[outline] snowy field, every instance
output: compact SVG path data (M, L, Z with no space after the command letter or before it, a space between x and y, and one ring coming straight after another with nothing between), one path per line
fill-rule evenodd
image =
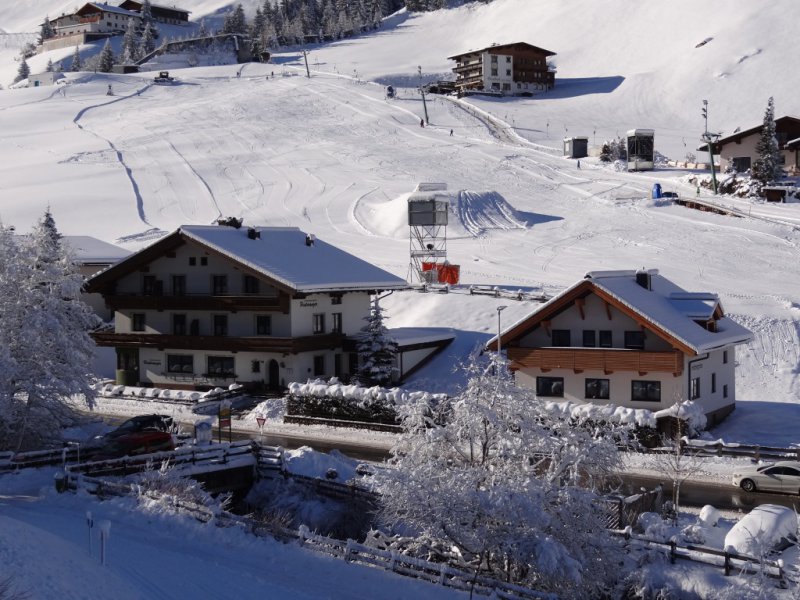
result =
M800 204L769 206L744 200L721 199L753 216L740 218L698 212L649 200L652 184L693 197L687 171L667 168L639 174L619 172L586 158L578 165L559 156L563 136L583 135L596 144L636 127L656 129L656 150L678 161L699 144L702 99L709 100L709 128L726 134L760 124L768 97L774 95L777 115L800 115L797 73L786 58L796 55L796 26L800 13L796 0L650 3L633 8L628 0L589 4L562 0L498 0L425 15L396 14L376 33L310 50L311 78L306 78L299 50L278 53L271 64L236 65L176 70L177 86L153 86L152 72L133 75L69 74L67 86L0 91L0 221L26 233L49 205L62 234L93 236L134 251L182 224L208 224L223 216L242 217L246 224L297 226L403 277L409 275L405 199L419 181L444 181L457 196L448 242L449 260L460 265L463 283L558 292L591 270L653 268L689 291L717 291L728 314L755 332L755 341L737 350L737 410L713 435L724 439L784 446L800 442L794 426L800 419L800 261ZM50 472L0 479L0 577L13 572L37 598L171 598L183 596L307 598L464 598L449 590L318 557L295 548L151 512L144 520L128 499L98 503L84 496L54 496ZM431 127L419 128L423 105L415 89L420 65L426 81L448 75L453 53L517 39L556 51L557 88L533 99L472 99L464 101L427 96ZM452 367L496 332L498 304L507 304L503 323L513 323L538 306L534 303L474 296L458 289L449 294L396 293L385 300L391 327L448 327L458 334L453 344L409 383L420 390L452 392L460 380ZM7 88L18 68L12 57L44 18L70 10L74 4L60 0L0 2L0 84ZM112 521L110 567L102 569L88 551L85 510ZM700 598L723 586L721 576L706 580L680 567L675 576L694 581ZM224 5L223 0L185 0L179 4L199 19ZM73 52L65 50L29 60L34 73ZM721 479L731 466L723 460L706 474ZM385 99L386 84L399 88L396 100Z

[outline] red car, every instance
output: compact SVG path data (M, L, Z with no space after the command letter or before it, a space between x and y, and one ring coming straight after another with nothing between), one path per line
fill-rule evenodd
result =
M91 461L109 460L126 456L133 456L163 451L171 451L175 449L173 437L169 432L154 430L144 430L118 436L114 438L105 445L98 449L97 453L90 457Z

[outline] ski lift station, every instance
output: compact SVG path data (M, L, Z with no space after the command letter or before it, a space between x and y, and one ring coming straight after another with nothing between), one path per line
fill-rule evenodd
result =
M563 139L563 145L564 157L577 159L587 157L588 155L588 137L568 137Z
M654 130L650 129L635 129L627 131L627 151L628 171L640 171L653 169L654 165Z
M447 230L450 196L445 183L419 183L408 199L408 222L410 229L410 267L413 274L421 284L457 284L459 277L459 265L450 265L447 261Z

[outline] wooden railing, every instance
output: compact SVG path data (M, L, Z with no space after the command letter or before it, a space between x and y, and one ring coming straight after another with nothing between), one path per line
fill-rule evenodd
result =
M345 335L334 333L309 336L292 337L256 336L252 337L171 335L161 334L117 333L98 331L91 334L96 344L100 346L139 348L161 348L195 350L233 351L275 352L293 353L336 348L342 345Z
M133 294L105 295L105 301L111 310L130 309L153 310L212 310L225 311L238 310L242 311L249 310L278 311L288 314L289 308L289 299L287 295L273 296L251 295L225 295L195 294L174 295L156 294L149 295Z
M569 369L575 372L592 371L601 371L608 374L619 371L644 373L653 372L664 372L680 375L683 371L683 355L677 351L653 352L619 349L581 348L531 348L509 347L507 350L509 358L515 366L526 368L538 368L544 371L556 369Z

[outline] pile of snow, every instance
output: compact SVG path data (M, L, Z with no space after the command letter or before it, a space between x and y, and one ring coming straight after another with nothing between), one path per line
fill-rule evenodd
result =
M782 549L797 541L798 522L797 515L791 508L772 504L763 504L754 509L731 528L725 538L724 545L725 551L734 554L744 555L758 558L776 549Z
M678 403L654 413L656 419L668 417L675 417L687 422L692 432L697 432L705 430L707 424L707 420L703 409L701 405L693 401L688 401L684 402Z
M379 386L365 387L356 384L344 385L335 377L327 381L321 379L309 380L305 383L293 382L288 385L288 391L290 396L301 397L334 398L354 401L361 404L376 402L389 403L399 406L422 401L427 402L437 402L447 398L446 394L434 394L427 392L409 392L396 388L387 389Z
M613 405L601 405L589 403L580 403L549 401L544 404L547 411L553 414L558 414L565 418L572 418L578 420L584 420L589 419L593 421L613 423L623 425L634 425L642 427L656 427L656 413L646 409L636 409Z
M329 453L318 452L307 446L304 446L294 450L285 450L284 455L284 463L286 470L292 474L321 479L330 479L340 482L350 481L358 476L357 468L360 463L344 455L337 450L333 450ZM336 472L336 477L331 476Z

